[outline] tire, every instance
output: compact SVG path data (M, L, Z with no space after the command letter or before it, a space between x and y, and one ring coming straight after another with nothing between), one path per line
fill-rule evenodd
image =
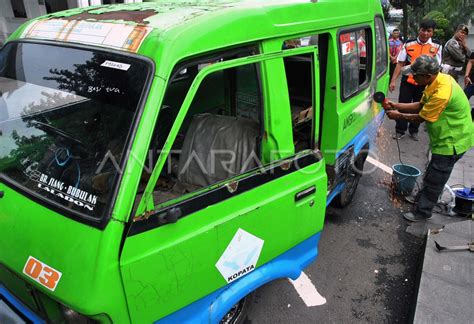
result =
M240 324L244 323L249 322L247 316L253 304L255 299L256 291L253 291L246 296L242 299L230 309L228 313L221 319L220 324Z
M351 203L357 189L358 184L361 176L362 176L363 169L368 152L366 151L361 151L352 166L348 171L346 177L346 184L342 192L335 197L332 202L332 205L337 208L345 208Z

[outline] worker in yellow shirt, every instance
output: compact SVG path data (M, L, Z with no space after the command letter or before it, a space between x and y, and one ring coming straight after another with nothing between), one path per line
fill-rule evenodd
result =
M402 72L406 75L411 75L420 86L425 86L421 100L413 103L395 103L389 100L386 114L390 119L421 123L426 121L432 156L425 174L422 188L419 194L413 211L404 215L404 218L410 221L423 221L432 217L432 211L449 178L455 163L474 145L474 125L471 119L469 102L462 89L450 75L440 73L440 65L437 59L428 55L421 55L411 65L404 68Z

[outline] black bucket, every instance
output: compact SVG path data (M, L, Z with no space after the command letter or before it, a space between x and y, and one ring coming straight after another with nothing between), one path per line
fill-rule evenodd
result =
M454 190L455 196L455 205L454 212L455 212L462 215L470 215L474 213L474 185L473 187Z

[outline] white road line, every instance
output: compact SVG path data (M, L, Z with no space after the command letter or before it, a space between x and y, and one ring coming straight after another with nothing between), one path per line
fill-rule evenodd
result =
M289 279L290 283L292 284L303 301L306 305L308 307L323 305L326 303L326 299L320 295L316 288L313 284L308 276L302 271L301 276L294 280Z
M384 164L376 160L369 156L368 156L366 160L366 161L379 168L385 172L391 175L393 174L393 169Z

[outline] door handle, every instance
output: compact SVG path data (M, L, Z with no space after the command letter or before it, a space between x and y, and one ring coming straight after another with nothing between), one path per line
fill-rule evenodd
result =
M295 202L296 202L305 198L315 193L316 192L316 188L314 185L302 191L297 193L295 196Z
M3 198L4 196L4 191L0 191L0 198Z

